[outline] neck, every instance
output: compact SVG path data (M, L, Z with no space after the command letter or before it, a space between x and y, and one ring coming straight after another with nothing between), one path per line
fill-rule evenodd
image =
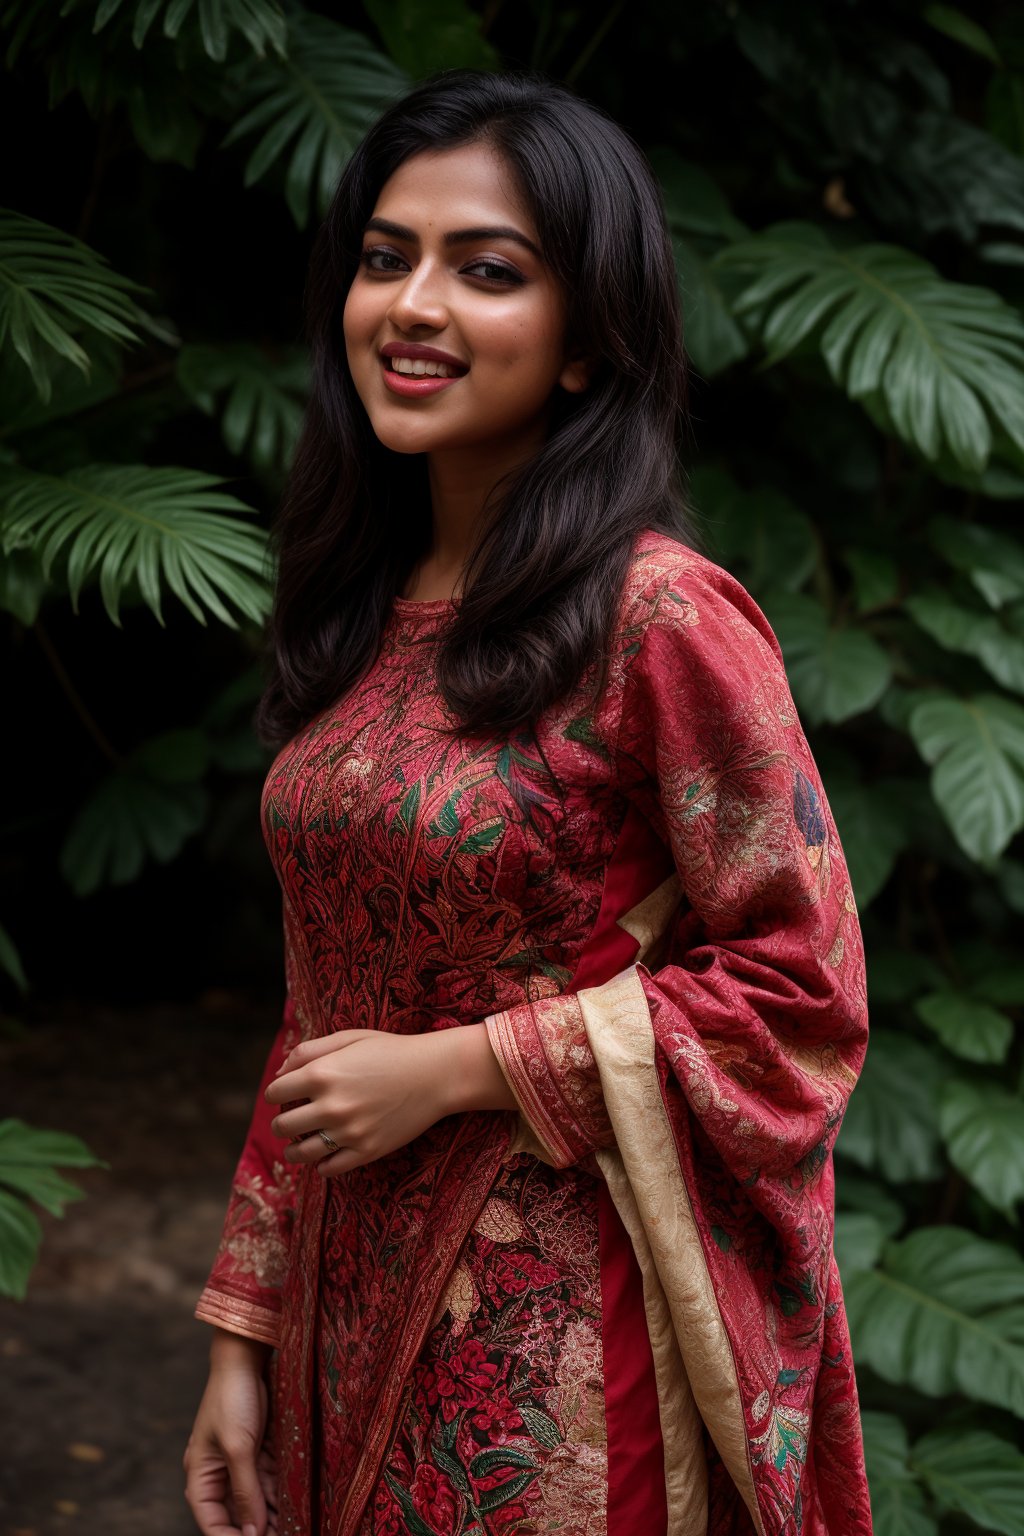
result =
M428 456L428 470L432 515L432 538L421 567L434 584L449 579L456 584L476 543L487 499L500 479L526 462L544 441L541 430L528 443L520 439L502 448L492 442L464 449L434 452Z

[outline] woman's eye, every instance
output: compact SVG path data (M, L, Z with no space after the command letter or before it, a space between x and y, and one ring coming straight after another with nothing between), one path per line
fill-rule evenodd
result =
M521 284L524 280L515 269L503 263L486 259L481 259L464 268L466 272L480 276L489 281L496 281L514 284Z
M372 271L391 272L400 270L404 263L402 259L396 252L382 248L371 248L363 251L361 260L365 266Z

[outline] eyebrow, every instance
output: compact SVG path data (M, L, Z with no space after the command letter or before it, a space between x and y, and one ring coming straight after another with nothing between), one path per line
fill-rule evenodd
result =
M514 227L508 226L480 226L446 232L443 238L445 246L452 247L462 244L501 239L510 240L526 248L539 260L543 260L542 253L535 243ZM375 217L368 221L364 233L375 231L409 243L419 244L419 238L413 229L385 219Z

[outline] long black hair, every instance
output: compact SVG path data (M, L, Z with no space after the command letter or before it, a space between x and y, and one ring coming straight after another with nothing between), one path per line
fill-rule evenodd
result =
M345 168L314 246L306 292L306 322L314 369L311 398L272 539L277 565L268 680L254 720L264 744L278 747L354 683L375 659L394 598L430 542L431 514L425 456L396 454L378 441L349 373L341 324L345 300L360 259L364 229L384 183L409 156L479 142L489 143L509 164L539 233L544 258L567 295L569 339L597 362L586 391L573 395L557 387L548 436L537 454L492 492L436 660L438 686L465 733L512 732L572 689L591 660L603 657L635 534L650 527L691 545L697 542L686 504L682 451L688 432L686 372L673 253L657 185L645 158L628 135L595 107L543 76L458 70L432 78L391 106L370 130Z

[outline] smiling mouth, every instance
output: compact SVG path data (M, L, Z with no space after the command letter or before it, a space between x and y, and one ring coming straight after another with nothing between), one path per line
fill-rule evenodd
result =
M469 370L442 362L420 358L394 356L383 360L387 371L405 377L413 378L424 377L454 379L462 376Z

